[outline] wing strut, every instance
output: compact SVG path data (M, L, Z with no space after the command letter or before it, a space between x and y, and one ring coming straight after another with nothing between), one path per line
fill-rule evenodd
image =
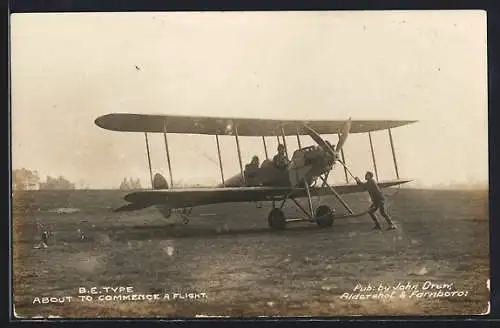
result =
M221 157L220 146L219 141L218 134L215 135L216 139L217 147L219 161L221 177L222 181L222 185L225 186L225 181L224 177L222 161Z
M302 148L301 145L299 133L299 128L297 128L296 134L298 146L300 150Z
M282 126L281 130L283 142L283 144L285 148L285 152L287 159L288 157L288 151L286 141L285 135L283 127Z
M268 154L267 147L266 143L265 138L266 137L262 136L262 140L264 148L266 159L269 159Z
M345 160L344 147L341 148L341 153L342 163L345 164L346 162ZM345 179L347 184L349 183L348 176L347 168L344 164L343 168L344 166ZM340 134L338 134L339 139L340 141Z
M151 184L152 188L154 187L153 182L152 168L150 154L148 138L146 131L144 134L145 136L145 140L147 153L147 157L149 166L149 170L150 174Z
M392 134L391 130L389 127L388 132L390 140L391 150L392 148L392 153L394 164L394 166L396 174L397 179L399 179L399 173L398 168L395 151Z
M323 176L320 176L320 178L323 182L330 190L339 201L346 209L349 213L349 214L353 214L354 213L350 207L348 205L341 197L334 188L329 185L326 180Z
M240 147L238 133L237 126L235 123L234 127L236 144L237 145L237 149L239 162L241 174L244 185L246 185L245 176L244 174Z
M169 150L167 137L166 122L164 121L163 131L165 147L166 151L168 167L169 169L170 183L170 187L172 188L174 187L173 182L173 176L172 172L171 165Z
M371 134L371 132L368 132L370 145L372 158L373 164L374 167L376 180L378 181L378 173L375 156L373 144Z

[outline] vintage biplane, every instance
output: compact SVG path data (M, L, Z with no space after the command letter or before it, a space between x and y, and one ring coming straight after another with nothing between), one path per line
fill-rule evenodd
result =
M349 184L348 173L354 178L346 165L343 147L350 133L368 133L375 174L378 181L378 175L371 135L373 131L384 130L388 131L397 179L377 182L381 188L404 184L411 180L399 179L399 175L391 129L415 122L411 121L382 120L310 121L204 117L115 113L98 117L95 121L96 126L109 130L123 132L144 132L152 190L143 190L129 193L124 197L129 203L114 211L132 211L156 206L164 217L168 218L174 210L179 212L186 224L193 207L217 203L242 202L272 202L272 208L268 216L269 228L283 230L288 222L304 221L316 223L321 227L331 227L335 219L362 215L367 212L355 214L340 195L365 191L363 185L356 183ZM215 137L220 168L221 184L213 188L173 188L172 169L167 134L190 134L211 135ZM162 174L156 173L153 177L148 140L148 133L163 133L170 179L170 186ZM266 137L276 137L283 146L288 158L288 150L285 136L296 135L299 148L292 154L289 164L284 168L278 168L268 156ZM238 174L228 179L224 179L224 174L219 139L220 135L231 135L235 138L240 170ZM239 137L261 137L266 158L260 166L252 167L243 165L239 141ZM335 210L326 205L313 206L312 198L326 195L334 195L348 213L337 214ZM346 184L338 185L330 185L327 181L328 176L336 163L340 163L344 169ZM306 216L302 218L286 216L283 210L286 200L292 201ZM309 135L317 145L302 147L300 136ZM321 138L323 134L334 134L339 137L336 146ZM308 198L308 209L297 202L297 198Z

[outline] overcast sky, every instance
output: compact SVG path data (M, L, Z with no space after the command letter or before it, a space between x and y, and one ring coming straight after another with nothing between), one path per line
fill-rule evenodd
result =
M139 177L144 187L150 186L144 139L143 134L111 132L97 127L93 120L100 115L117 112L293 119L416 119L418 123L393 130L400 175L415 180L413 187L429 187L460 183L488 183L486 17L483 11L416 11L408 12L337 12L115 13L16 14L11 16L12 132L13 169L23 167L39 171L42 177L60 175L95 188L117 187L124 177ZM208 185L220 182L215 137L171 135L169 139L174 180ZM372 167L368 135L352 135L345 146L347 161L353 172L361 176ZM373 134L380 179L391 179L395 176L387 131ZM221 144L226 177L239 171L234 137L224 137ZM162 135L153 135L150 139L154 172L168 173ZM265 157L260 139L240 138L245 163L255 154ZM344 179L340 170L330 178L335 182ZM275 152L276 140L270 137L267 144ZM288 148L297 147L296 139L289 137ZM310 137L303 137L303 144L311 144Z

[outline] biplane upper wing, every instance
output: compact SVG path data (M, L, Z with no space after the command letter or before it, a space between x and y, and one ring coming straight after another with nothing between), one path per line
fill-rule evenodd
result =
M238 136L269 136L282 135L282 128L284 135L307 134L304 128L305 124L320 134L336 134L340 132L346 120L284 120L262 119L210 117L186 116L158 115L119 113L114 113L98 117L94 123L102 128L114 131L124 132L175 133L183 134L234 135L236 128ZM407 120L352 120L350 133L362 133L393 128L416 122Z
M172 208L178 208L191 207L219 203L242 202L265 201L271 200L275 198L279 198L291 193L290 197L306 197L307 195L305 188L273 187L237 187L233 188L204 188L169 190L154 190L133 192L125 196L125 200L130 203L116 210L117 211L131 211L141 209L155 205L165 205ZM338 194L343 194L354 193L364 191L364 186L355 184L340 185L332 186ZM331 195L332 193L330 189L326 187L319 188L311 188L311 196L316 196ZM378 183L381 188L399 185L409 182L411 180L393 180Z

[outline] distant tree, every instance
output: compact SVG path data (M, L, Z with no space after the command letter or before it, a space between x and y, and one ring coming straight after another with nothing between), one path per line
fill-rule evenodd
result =
M33 171L23 168L13 170L12 175L12 182L13 186L12 186L14 190L23 190L36 189L40 182L39 175L37 171Z
M47 175L46 181L40 183L40 189L51 190L72 190L76 189L75 184L71 182L62 176L57 177L59 178L55 178L48 176Z

